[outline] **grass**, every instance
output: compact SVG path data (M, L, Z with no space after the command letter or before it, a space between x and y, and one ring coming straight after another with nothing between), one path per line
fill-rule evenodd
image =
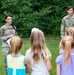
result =
M59 48L58 49L59 45L59 42L56 41L56 42L47 41L46 43L48 48L50 51L52 55L51 63L52 65L52 70L50 71L50 75L56 75L56 65L55 61L57 56L58 56L59 50L58 52ZM0 45L0 75L5 75L3 62L3 58L1 50L1 42ZM21 54L25 55L26 51L30 46L29 42L24 42L24 47L21 52ZM30 75L29 73L28 75Z

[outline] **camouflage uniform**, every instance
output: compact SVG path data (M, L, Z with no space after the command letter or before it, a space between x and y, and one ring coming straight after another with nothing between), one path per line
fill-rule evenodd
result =
M71 27L74 27L74 15L70 17L68 15L66 16L62 19L61 30L61 38L65 36L66 34L67 29Z
M10 48L7 42L5 42L9 39L5 36L8 36L12 34L12 35L16 35L16 31L15 30L12 26L9 26L6 24L4 25L0 28L0 38L2 42L2 51L4 58L4 63L5 69L7 68L6 63L6 57L10 52ZM8 70L6 70L6 71L7 71Z

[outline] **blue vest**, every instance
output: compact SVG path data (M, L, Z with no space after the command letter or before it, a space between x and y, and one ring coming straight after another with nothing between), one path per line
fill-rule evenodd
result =
M26 75L26 71L25 62L25 56L21 55L17 56L12 56L12 54L9 54L7 57L7 65L8 69L7 67L8 75Z

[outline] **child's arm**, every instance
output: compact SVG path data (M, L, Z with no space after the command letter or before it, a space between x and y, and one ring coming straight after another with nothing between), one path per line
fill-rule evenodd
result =
M32 70L29 59L26 59L26 62L27 72L31 72Z
M60 67L57 63L56 74L56 75L60 75Z
M49 56L47 59L46 57L46 65L49 72L52 68Z

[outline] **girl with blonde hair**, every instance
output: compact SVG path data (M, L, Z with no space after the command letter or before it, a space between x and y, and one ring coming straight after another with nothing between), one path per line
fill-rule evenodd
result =
M67 35L68 35L74 38L74 27L70 27L67 31Z
M17 36L13 36L10 41L10 44L11 54L7 55L7 66L8 68L7 72L8 70L8 75L26 75L26 71L25 62L25 56L21 55L20 52L23 46L23 42L21 38Z
M31 72L31 75L49 75L49 74L48 70L49 72L52 68L50 61L51 57L51 54L46 45L44 35L42 31L36 28L33 28L31 32L30 41L31 45L30 49L27 50L26 55L26 62L28 71Z
M72 27L70 27L67 31L66 36L70 36L74 39L74 28ZM61 47L61 41L60 43L60 47L59 45L60 49L59 53L62 54L64 53L64 51ZM74 47L72 50L73 54L74 52ZM73 41L74 41L74 40L73 40Z
M57 66L56 72L57 74L55 75L73 75L74 73L74 53L72 53L72 50L74 46L74 42L72 37L70 36L66 36L62 38L61 42L61 46L64 52L64 53L58 56L56 60Z

